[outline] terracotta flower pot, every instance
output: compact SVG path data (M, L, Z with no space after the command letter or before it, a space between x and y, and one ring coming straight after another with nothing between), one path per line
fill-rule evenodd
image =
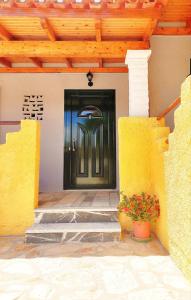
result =
M143 239L147 239L150 238L150 229L151 227L150 222L140 221L134 221L133 224L133 234L135 238Z

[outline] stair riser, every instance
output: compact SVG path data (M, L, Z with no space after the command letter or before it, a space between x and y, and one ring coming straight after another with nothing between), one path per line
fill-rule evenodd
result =
M53 233L27 233L26 236L26 243L51 243L80 242L108 242L119 241L120 234L116 232L69 232L63 233L59 232L55 232Z
M46 212L42 213L36 212L36 219L35 223L47 224L52 223L84 223L105 222L117 222L118 220L118 215L117 211L76 211L72 212L64 212L54 213L55 212L48 213Z

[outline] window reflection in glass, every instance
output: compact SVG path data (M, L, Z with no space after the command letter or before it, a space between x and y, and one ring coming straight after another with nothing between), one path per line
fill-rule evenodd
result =
M102 117L102 113L99 108L98 108L94 106L85 106L80 112L78 115L78 117L85 118L96 117L94 118L98 117Z

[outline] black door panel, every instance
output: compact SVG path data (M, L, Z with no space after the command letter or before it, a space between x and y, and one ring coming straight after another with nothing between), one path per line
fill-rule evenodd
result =
M116 181L115 166L116 161L115 156L115 91L111 90L65 90L65 138L64 161L64 188L67 189L115 188Z

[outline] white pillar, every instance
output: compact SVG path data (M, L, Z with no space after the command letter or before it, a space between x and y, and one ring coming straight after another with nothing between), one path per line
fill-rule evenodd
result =
M126 57L126 61L125 61L128 66L129 72L129 116L149 116L149 103L148 80L148 61L150 57L151 53L151 50L128 50L127 53Z

